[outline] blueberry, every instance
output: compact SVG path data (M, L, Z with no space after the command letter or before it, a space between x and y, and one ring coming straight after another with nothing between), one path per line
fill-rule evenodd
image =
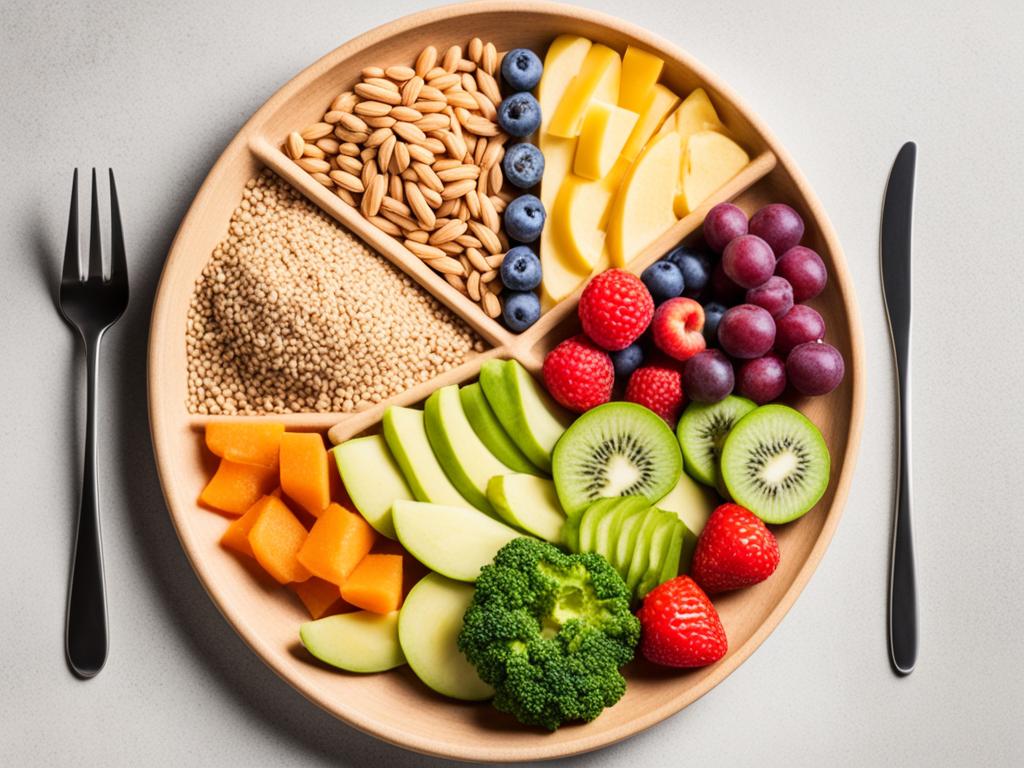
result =
M533 51L523 48L518 48L507 53L503 59L501 67L501 73L505 81L514 91L530 91L538 84L541 78L543 67L540 59Z
M502 164L503 175L511 184L522 189L529 189L540 182L544 171L545 163L543 154L537 146L526 142L513 145L507 149Z
M507 234L513 239L523 243L529 243L535 241L540 235L545 223L546 213L543 205L537 197L527 193L516 198L506 207L504 214L504 224Z
M641 279L650 293L655 303L659 304L667 299L679 296L683 292L684 282L683 274L677 266L668 260L663 259L653 264L642 272Z
M616 377L623 379L628 377L643 363L644 355L642 344L636 342L621 350L610 353Z
M498 109L498 123L505 132L514 137L525 137L537 130L541 122L541 110L539 104L532 94L525 92L513 94L502 101Z
M715 302L708 302L704 307L705 321L703 331L707 345L712 346L717 345L717 336L718 326L721 319L727 308L722 304Z
M500 275L503 285L510 290L519 291L531 291L540 285L542 274L540 260L531 248L520 244L510 249L503 259L500 270Z
M505 293L503 313L504 320L509 329L515 332L521 332L528 328L539 318L541 310L539 297L532 291L512 291Z
M695 249L684 246L680 246L669 253L664 258L673 263L679 268L683 276L685 287L682 295L691 298L697 298L703 292L709 281L711 270L711 261L708 255Z

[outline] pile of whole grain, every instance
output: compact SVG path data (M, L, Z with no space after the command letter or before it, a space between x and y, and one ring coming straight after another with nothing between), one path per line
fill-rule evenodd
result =
M283 145L286 152L303 170L349 205L357 208L370 223L396 239L493 318L501 315L499 268L509 245L502 227L502 212L514 195L506 190L501 165L509 137L497 125L497 109L502 99L498 82L501 59L494 44L474 37L465 49L455 44L441 53L432 44L423 49L412 66L368 66L362 70L360 81L334 99L318 122L289 134Z
M458 365L484 344L471 330L407 277L333 222L268 170L247 183L241 203L231 217L227 238L218 245L195 286L187 322L188 410L200 414L252 414L308 411L349 412L380 402Z

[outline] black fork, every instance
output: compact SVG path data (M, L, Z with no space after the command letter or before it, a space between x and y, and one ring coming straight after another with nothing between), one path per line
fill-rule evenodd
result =
M96 172L92 171L90 246L87 277L82 275L78 237L78 169L74 173L69 222L59 299L60 311L69 324L77 330L85 344L87 367L87 413L84 476L67 604L66 631L66 652L69 665L78 676L89 679L98 673L106 660L108 645L108 631L100 533L96 462L97 404L100 345L104 332L119 319L128 305L129 289L122 228L113 172L109 170L111 218L111 261L109 277L104 277Z

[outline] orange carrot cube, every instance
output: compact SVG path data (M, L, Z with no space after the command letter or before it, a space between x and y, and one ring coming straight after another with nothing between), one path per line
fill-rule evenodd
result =
M302 582L291 584L290 588L296 593L309 612L313 620L318 619L326 615L335 604L340 602L341 598L337 585L325 581L314 576Z
M233 515L241 515L263 496L269 493L275 486L277 478L275 470L257 466L242 464L226 459L222 459L215 474L200 494L199 501L208 506Z
M266 504L249 531L248 540L256 560L278 583L300 582L309 578L311 574L297 558L297 554L304 544L308 535L303 525L280 499L271 496L266 498Z
M321 436L317 433L286 433L282 435L280 446L280 484L283 491L287 496L315 517L319 517L321 513L330 504L330 484L328 455Z
M237 463L254 465L272 469L277 468L281 438L286 427L281 423L245 421L236 422L210 422L205 429L205 439L207 447L213 454Z
M332 503L323 512L310 531L308 537L298 554L299 561L313 574L320 578L341 586L371 549L376 538L374 530L361 516Z
M403 559L401 555L385 554L368 554L359 564L341 587L341 595L348 602L360 608L377 613L388 613L399 608L402 601L403 570L402 565Z

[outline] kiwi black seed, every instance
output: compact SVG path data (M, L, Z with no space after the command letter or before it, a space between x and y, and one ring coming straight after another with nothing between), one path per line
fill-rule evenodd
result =
M710 404L693 402L685 410L678 424L677 432L687 473L696 480L711 487L717 487L719 483L718 465L722 446L728 433L739 420L758 407L753 401L737 396L729 396L718 402Z
M727 437L722 449L720 468L725 485L734 500L768 523L786 523L801 517L819 501L827 488L830 470L830 458L827 446L818 428L799 412L787 406L775 404L759 407L737 422Z
M560 503L570 518L597 498L619 496L641 496L653 502L663 497L676 483L682 468L682 461L677 440L662 419L646 408L633 403L615 402L596 407L579 417L559 439L552 456L553 476Z

